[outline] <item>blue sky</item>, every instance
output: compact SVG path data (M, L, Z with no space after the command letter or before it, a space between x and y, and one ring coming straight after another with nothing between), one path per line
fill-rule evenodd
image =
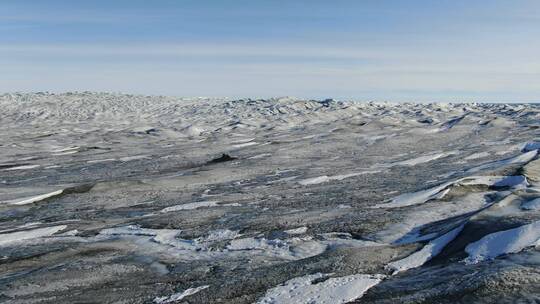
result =
M186 96L264 97L284 95L311 98L332 97L346 99L407 101L540 101L540 1L534 0L451 0L384 0L328 1L309 0L195 1L135 0L49 1L1 0L0 5L0 91L105 91Z

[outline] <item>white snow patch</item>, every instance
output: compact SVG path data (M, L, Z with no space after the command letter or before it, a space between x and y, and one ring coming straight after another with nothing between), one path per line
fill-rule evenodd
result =
M131 156L119 158L120 161L125 162L129 161L145 159L149 159L151 157L147 155L138 155L136 156Z
M382 172L379 170L375 170L377 171L368 171L352 173L340 175L330 176L330 180L341 180L352 177L368 174L373 174Z
M486 157L490 156L490 153L488 152L478 152L480 153L475 153L468 156L463 159L467 160L472 160Z
M178 238L182 230L172 229L154 229L142 228L136 225L130 225L128 226L117 227L104 229L100 231L100 235L105 236L133 236L146 238L154 242L174 247L176 249L187 251L198 252L202 250L208 251L211 244L215 242L234 239L242 235L237 232L226 229L210 231L207 235L191 240Z
M502 167L509 165L516 164L523 164L528 162L532 160L536 157L538 152L537 150L533 150L519 155L517 156L501 160L487 163L467 170L467 172L477 172L482 170L491 169Z
M374 234L374 238L383 242L397 244L405 244L414 243L422 241L428 241L437 237L436 233L423 234L422 229L426 224L462 215L467 213L476 211L484 207L491 202L485 197L489 192L472 192L463 197L458 198L450 201L438 202L435 204L409 209L401 220Z
M154 299L154 303L161 304L168 303L172 303L183 299L188 296L192 295L210 287L209 285L203 285L205 286L201 286L193 288L189 288L182 292L176 293L169 296L162 297L158 297Z
M71 230L70 230L60 234L57 236L77 236L79 234L79 230L75 229Z
M408 193L402 194L392 199L392 201L388 203L378 204L371 208L395 208L421 204L433 199L440 199L444 197L449 191L448 187L454 183L452 182L448 182L435 187L420 191L412 193Z
M501 255L511 253L517 253L528 247L540 245L540 220L529 224L512 229L496 232L485 236L479 240L468 245L465 250L469 255L465 260L466 263L473 264L492 259Z
M77 150L71 150L73 151L69 151L58 153L54 153L51 155L56 156L60 156L74 154L80 152Z
M66 152L74 150L78 150L80 148L77 146L72 146L70 147L62 148L50 151L53 153L59 153Z
M155 242L167 245L183 250L196 250L196 245L194 241L177 238L181 231L176 229L154 229L142 228L136 225L130 225L126 226L104 229L100 231L100 235L119 236L139 236L150 237L151 240Z
M220 241L234 239L242 235L237 231L233 231L228 229L220 229L218 230L210 231L207 236L195 239L199 243L215 242Z
M304 226L305 227L300 227L292 229L286 230L284 232L291 235L302 234L306 233L308 229L308 228Z
M403 259L389 263L386 267L388 269L393 270L393 274L396 274L400 272L405 271L409 269L418 267L422 265L440 253L444 247L456 237L460 233L464 226L462 225L437 238L431 241L420 250L414 253Z
M526 188L529 184L525 176L519 175L515 176L474 176L460 179L455 183L459 183L461 185L483 185L497 187L509 187L517 189L521 189Z
M182 132L188 136L196 137L201 135L202 133L206 132L206 130L200 127L189 125L181 130Z
M414 166L420 164L429 162L458 153L457 151L449 151L451 152L438 153L422 156L394 163L395 165L408 166Z
M522 175L513 175L509 176L475 176L467 177L457 180L456 184L467 186L483 185L491 187L509 187L515 189L521 189L525 188L529 186L529 184L526 177Z
M394 198L388 203L378 204L370 208L395 208L421 204L434 199L442 199L449 191L451 186L456 185L464 185L468 186L475 185L483 185L497 187L511 187L515 189L521 189L527 187L529 184L524 176L518 175L520 176L472 176L445 183L435 187L411 193L402 194Z
M249 159L259 159L271 156L273 154L269 153L261 153L263 154L259 154L248 158Z
M221 256L248 256L261 255L274 257L287 260L296 260L306 258L320 254L326 250L328 246L324 241L320 242L315 240L311 237L306 237L302 238L296 237L284 240L276 239L271 240L263 238L255 238L251 237L238 239L241 235L237 231L225 230L217 230L209 232L207 235L194 239L184 239L178 238L182 230L168 229L154 229L142 228L136 225L126 226L104 229L99 234L102 238L114 236L130 238L137 244L148 250L154 251L157 250L168 252L187 260L214 258ZM227 241L230 240L226 248L217 250L209 248L216 242ZM164 248L157 248L156 243L168 246Z
M177 211L184 210L192 210L204 207L214 207L219 206L218 203L220 201L203 201L199 202L195 202L181 205L177 205L165 208L160 211L160 212L164 213Z
M321 176L312 178L305 179L297 182L300 184L303 185L309 185L322 183L330 181L330 179L328 176L324 175L325 176Z
M22 170L32 169L40 167L40 165L20 165L22 166L10 167L12 168L3 169L3 171L7 171Z
M86 162L90 164L93 163L98 163L107 162L116 161L116 159L112 158L108 158L110 159L104 159L94 160L90 160Z
M13 200L1 202L4 204L15 205L22 205L29 204L47 199L52 197L57 196L63 193L63 190L59 190L36 196L28 197L20 199Z
M217 206L228 207L240 207L243 205L239 203L229 203L227 204L221 204Z
M362 297L367 290L380 282L385 277L381 275L373 275L359 274L333 278L328 278L330 274L324 274L318 273L292 279L279 286L273 288L267 291L264 297L259 300L256 304L321 304L323 303L330 304L346 303ZM316 284L316 280L327 279Z
M322 253L327 249L327 245L322 242L316 241L309 237L302 238L296 237L285 240L275 239L257 238L249 237L251 238L233 239L227 247L228 251L258 251L262 254L286 259L293 260L302 259L318 255Z
M380 173L382 171L379 170L375 171L368 171L352 173L342 175L338 175L330 176L325 175L317 177L311 178L306 179L298 181L298 183L305 186L306 185L310 185L322 183L327 182L334 180L341 180L352 177L361 175L368 174Z
M255 142L245 142L247 143L235 144L237 145L232 145L233 148L240 148L256 145L259 143Z
M63 230L68 227L65 225L56 225L58 226L47 227L21 231L14 232L2 234L0 234L0 246L8 245L9 244L18 243L23 241L52 235L59 231Z

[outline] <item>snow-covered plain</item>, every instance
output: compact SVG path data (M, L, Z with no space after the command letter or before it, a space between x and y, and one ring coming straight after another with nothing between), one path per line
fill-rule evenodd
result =
M45 94L0 94L0 138L0 302L13 303L451 303L533 302L537 300L540 262L539 241L540 164L538 159L540 106L529 104L403 104L302 100L291 98L240 100L87 93Z

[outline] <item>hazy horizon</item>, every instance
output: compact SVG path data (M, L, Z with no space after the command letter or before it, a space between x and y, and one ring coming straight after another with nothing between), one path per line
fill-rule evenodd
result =
M224 97L234 98L291 96L318 99L330 98L369 101L512 102L538 102L540 94L540 58L540 43L536 38L540 33L540 3L533 1L436 1L338 1L334 3L319 1L231 1L226 3L217 1L113 1L72 2L68 1L9 1L0 2L0 29L3 39L0 49L0 92L29 92L104 91L151 95Z

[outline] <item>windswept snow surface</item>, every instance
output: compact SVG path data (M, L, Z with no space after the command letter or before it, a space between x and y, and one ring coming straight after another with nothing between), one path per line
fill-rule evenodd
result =
M154 303L160 304L169 303L173 303L181 300L189 296L197 293L201 291L210 287L209 285L203 285L205 286L201 286L193 288L189 288L187 289L182 292L176 293L169 296L162 297L158 297L154 299Z
M373 208L393 208L404 207L413 205L422 204L430 200L443 198L449 191L448 187L454 183L444 183L444 184L428 189L412 193L406 193L393 198L391 202L377 205Z
M59 225L55 226L26 230L0 234L0 246L12 245L16 245L16 243L24 243L25 241L43 237L50 236L54 234L67 228L67 225Z
M447 201L435 201L430 206L423 205L411 208L406 212L401 220L374 234L372 237L380 241L395 244L408 244L417 242L426 241L436 238L438 233L423 230L427 224L454 218L459 218L478 211L488 206L491 202L489 195L494 192L487 192L476 192L468 194L462 197L454 198Z
M397 103L299 99L289 97L265 99L192 98L82 92L61 94L35 93L0 94L0 160L0 302L13 303L218 303L229 304L276 303L423 303L481 303L535 301L538 297L540 252L535 248L540 213L538 206L540 173L538 155L540 105L532 104Z
M287 230L283 231L291 235L303 234L307 232L308 228L308 227L303 226L305 227L300 227L292 229Z
M490 187L511 187L515 189L526 188L529 184L524 176L471 176L451 182L445 183L435 187L412 193L406 193L398 196L392 199L391 202L382 204L375 205L374 208L395 208L408 206L422 204L430 200L442 199L450 191L449 187L457 185L471 186L476 185L482 185Z
M512 229L497 232L490 234L475 242L468 245L465 250L469 255L465 260L466 263L474 264L497 257L504 254L519 252L528 247L540 245L540 220L529 224Z
M172 212L176 211L187 210L191 210L206 207L214 207L218 206L218 201L203 201L199 202L189 203L181 205L177 205L165 208L160 211L163 213Z
M4 169L2 170L8 171L19 170L23 170L34 169L40 167L40 165L23 165L19 166L16 166Z
M377 284L382 280L383 276L379 275L371 275L359 274L342 277L328 278L329 274L316 273L318 274L309 275L292 279L286 282L282 285L269 290L264 297L257 302L257 304L306 304L347 303L361 297L368 289ZM324 281L317 283L319 279L324 279Z
M57 196L63 193L63 190L59 190L40 195L29 197L13 200L3 202L1 203L12 205L24 205L33 203L37 202L53 197Z
M287 239L286 240L276 239L271 240L263 238L242 238L231 240L226 249L233 252L237 251L246 252L258 252L265 255L291 260L295 260L302 259L318 255L324 252L328 248L328 244L326 242L322 242L309 238L299 238L295 238Z
M394 274L413 268L419 267L431 259L439 254L447 244L451 241L460 233L464 226L460 226L435 239L431 241L420 250L403 259L389 263L387 266L388 269L392 270Z
M510 187L516 189L521 189L526 188L529 184L525 176L520 175L518 176L473 176L462 179L457 182L461 185L483 185L491 187Z
M335 180L340 181L345 179L362 175L367 174L375 174L380 172L382 171L375 170L371 171L368 171L352 173L330 176L325 176L327 175L311 178L306 179L299 181L298 182L298 183L305 186L308 185L318 184L326 182L334 181Z
M413 166L429 162L455 154L459 154L458 153L457 151L449 151L451 152L438 153L427 155L422 156L402 161L395 163L396 165L409 166Z
M478 152L480 153L475 153L468 156L463 159L465 160L473 160L483 158L490 156L490 153L488 152Z
M522 154L509 158L493 162L491 162L466 170L470 173L475 173L483 170L494 169L510 165L519 164L523 164L527 163L535 158L538 154L538 150L532 150Z

